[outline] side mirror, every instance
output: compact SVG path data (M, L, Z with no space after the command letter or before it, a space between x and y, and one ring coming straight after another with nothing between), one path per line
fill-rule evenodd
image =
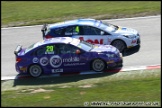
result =
M101 31L100 34L103 35L106 33L103 31Z
M81 52L78 48L75 52L76 54L80 54Z

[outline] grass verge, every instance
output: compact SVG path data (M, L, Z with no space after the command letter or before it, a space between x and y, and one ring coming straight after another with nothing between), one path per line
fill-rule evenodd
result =
M18 26L31 25L47 23L52 23L60 21L73 19L80 18L86 18L105 19L118 18L127 17L144 16L161 14L161 2L159 1L2 1L1 4L1 20L2 22L1 27Z
M160 69L155 69L153 70L143 70L127 72L112 73L108 73L89 75L77 75L67 76L48 78L36 79L34 78L17 80L13 81L13 80L2 82L2 86L1 102L2 106L29 106L27 107L34 106L50 106L54 107L59 106L112 106L118 106L122 105L129 106L161 106L161 93L160 80L161 73ZM125 102L125 105L120 103Z

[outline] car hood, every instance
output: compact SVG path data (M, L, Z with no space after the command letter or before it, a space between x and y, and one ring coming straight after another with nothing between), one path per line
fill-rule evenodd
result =
M121 27L119 26L118 30L114 33L122 34L126 35L124 34L129 35L137 35L138 31L137 33L137 30L130 28L125 27Z
M118 49L111 45L101 45L97 44L99 45L94 45L94 48L90 51L93 52L117 52L115 53L119 52Z

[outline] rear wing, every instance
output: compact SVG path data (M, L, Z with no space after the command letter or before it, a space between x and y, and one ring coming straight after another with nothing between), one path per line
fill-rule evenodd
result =
M20 45L18 45L15 50L14 53L16 55L22 50L22 46Z
M49 25L45 24L44 24L41 30L42 31L42 35L44 39L45 33L46 29L47 31L47 26Z

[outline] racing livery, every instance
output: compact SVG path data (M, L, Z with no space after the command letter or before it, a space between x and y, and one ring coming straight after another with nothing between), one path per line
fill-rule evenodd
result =
M34 77L38 77L42 74L48 74L62 72L73 72L84 71L93 70L97 72L103 71L106 69L122 66L123 61L122 56L118 49L111 45L102 45L98 44L94 45L85 41L82 41L78 39L69 37L56 37L58 38L45 39L42 41L37 42L27 48L22 48L21 44L17 46L14 52L16 59L15 67L17 72L29 74Z
M62 37L70 37L77 38L81 40L86 40L84 41L90 42L96 44L112 45L119 49L120 52L122 52L126 49L131 48L136 46L140 46L140 36L138 32L138 31L135 30L130 28L118 26L108 23L104 21L92 19L76 19L78 20L73 20L51 24L50 25L44 24L41 30L43 34L43 38Z

